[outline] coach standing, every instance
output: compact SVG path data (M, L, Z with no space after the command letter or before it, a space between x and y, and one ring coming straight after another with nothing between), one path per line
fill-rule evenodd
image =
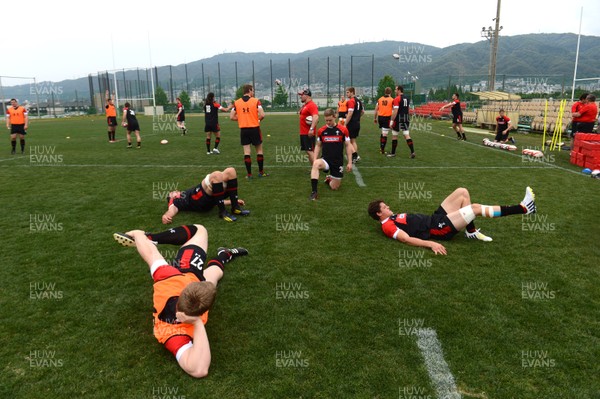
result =
M318 107L312 99L312 94L310 89L302 89L298 94L303 105L299 113L299 119L300 141L301 151L306 151L311 168L315 158L314 150L315 146L316 130L318 123L319 116Z
M11 107L8 107L6 113L6 126L11 132L11 141L12 149L11 154L14 155L16 150L16 138L18 133L20 137L21 154L24 153L26 130L28 126L28 112L24 107L19 105L16 99L12 98L11 101Z

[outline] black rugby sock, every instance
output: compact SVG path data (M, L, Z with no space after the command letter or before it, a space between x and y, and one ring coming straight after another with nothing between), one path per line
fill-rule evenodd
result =
M195 235L197 231L197 227L194 225L183 225L167 230L163 232L155 233L146 233L146 235L150 240L155 241L159 244L182 245L190 239Z

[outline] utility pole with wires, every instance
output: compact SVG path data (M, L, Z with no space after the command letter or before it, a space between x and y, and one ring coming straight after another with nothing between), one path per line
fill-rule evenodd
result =
M489 67L488 88L489 91L495 91L496 69L496 61L497 57L498 41L499 33L503 28L500 24L500 20L501 0L498 0L497 5L497 11L495 20L495 26L493 29L490 25L488 28L483 27L481 33L482 37L486 38L490 43L490 63Z

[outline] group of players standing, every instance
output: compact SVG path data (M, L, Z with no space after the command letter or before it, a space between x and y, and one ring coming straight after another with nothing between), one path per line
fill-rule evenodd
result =
M347 158L346 172L351 172L354 164L360 161L357 139L361 128L360 122L364 112L363 102L358 98L354 87L348 87L339 102L337 113L330 107L324 111L325 124L318 129L319 115L318 105L312 100L312 92L309 88L298 91L302 104L299 114L300 149L306 152L311 169L311 200L318 199L318 181L320 170L328 172L325 182L333 191L340 187L344 171L344 152ZM220 130L218 119L218 112L230 112L230 119L238 122L240 130L240 140L243 150L247 179L253 178L251 148L255 148L259 177L269 176L264 170L264 156L260 126L260 122L265 116L260 100L254 97L254 87L247 83L243 88L243 96L228 107L224 107L215 100L214 93L208 93L205 103L205 126L207 155L219 154ZM387 86L383 96L378 99L374 114L374 122L381 129L380 140L380 153L390 158L397 156L398 137L401 131L409 150L410 159L416 157L414 143L410 135L410 98L404 94L404 87L399 85L395 87L395 97L391 98L392 89ZM132 147L130 133L135 132L137 139L137 148L141 147L138 122L128 102L124 105L122 125L127 128L128 149ZM462 124L462 115L458 94L454 94L452 102L442 108L452 106L453 124L459 138L466 140ZM109 142L115 142L116 110L107 90L106 97L106 111L109 129ZM180 99L177 97L177 125L184 136L187 131L185 124L185 111ZM387 153L386 148L390 131L392 135L391 151ZM215 145L211 151L211 136L215 134Z

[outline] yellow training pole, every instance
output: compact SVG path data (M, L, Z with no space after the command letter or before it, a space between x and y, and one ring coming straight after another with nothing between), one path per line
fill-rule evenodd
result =
M559 109L558 117L556 122L554 131L551 143L551 147L550 150L553 151L557 146L560 142L560 140L562 136L562 118L564 113L565 101L566 100L561 100L560 104Z
M542 148L545 148L546 126L546 121L548 105L548 100L546 100L544 113L543 126L543 133Z

